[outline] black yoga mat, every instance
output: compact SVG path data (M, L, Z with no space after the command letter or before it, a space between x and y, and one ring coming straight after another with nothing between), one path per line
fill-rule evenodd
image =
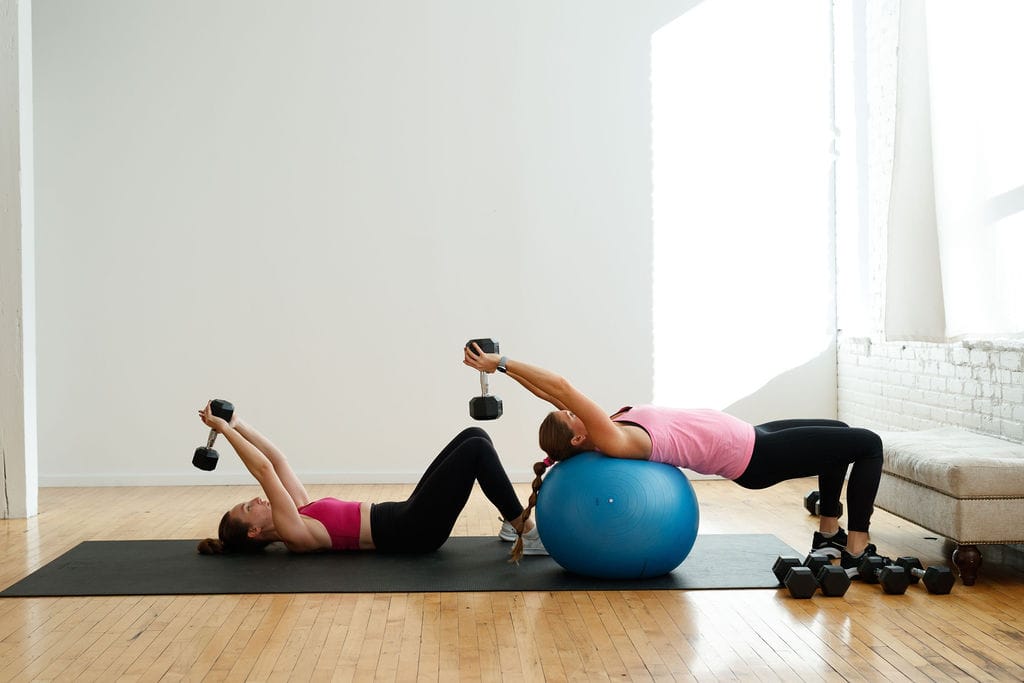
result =
M632 580L608 580L577 576L564 570L548 556L526 556L518 566L506 562L510 545L492 537L451 537L438 552L422 555L394 555L371 552L291 554L279 546L255 555L200 556L196 551L196 540L86 541L0 593L0 597L181 594L387 592L531 591L774 588L778 585L770 568L778 554L800 555L773 535L724 534L699 536L689 556L673 573L660 577Z

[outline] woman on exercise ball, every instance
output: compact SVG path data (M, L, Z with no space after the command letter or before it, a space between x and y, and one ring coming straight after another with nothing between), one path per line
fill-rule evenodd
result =
M334 550L375 550L385 552L426 553L435 551L448 539L476 481L505 520L499 536L509 542L521 538L527 554L547 554L533 525L528 519L486 431L469 427L456 436L431 463L406 501L371 504L327 498L312 501L282 452L262 434L234 414L229 422L212 414L209 402L199 414L204 424L224 436L262 488L266 498L257 498L234 505L221 519L217 539L207 538L199 543L198 550L203 554L258 551L279 540L291 551L301 553Z
M539 433L540 446L549 456L535 466L534 492L524 515L528 518L547 467L583 451L597 451L607 456L664 462L701 473L719 475L749 489L762 489L789 479L818 475L820 495L820 525L812 540L812 551L839 558L844 569L856 568L865 555L876 555L876 547L869 542L868 529L883 465L882 442L877 434L833 420L782 420L755 426L716 410L687 410L650 406L623 407L610 416L563 377L542 368L492 353L483 353L476 344L464 349L464 364L484 373L503 372L556 408L542 422ZM840 495L847 469L852 463L847 489L849 532L839 526Z

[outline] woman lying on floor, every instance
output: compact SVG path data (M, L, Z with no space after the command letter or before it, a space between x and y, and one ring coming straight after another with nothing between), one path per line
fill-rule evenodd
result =
M204 554L259 551L272 542L283 542L290 551L302 553L332 550L375 550L383 552L427 553L436 550L448 539L476 481L505 521L500 536L505 540L513 540L521 533L526 554L547 554L532 522L524 520L523 509L486 431L469 427L456 436L429 465L407 501L372 503L323 498L313 501L279 449L270 440L235 415L230 423L212 414L209 403L198 413L205 424L226 438L263 490L267 499L257 498L234 505L220 520L218 539L207 538L199 543L198 550Z

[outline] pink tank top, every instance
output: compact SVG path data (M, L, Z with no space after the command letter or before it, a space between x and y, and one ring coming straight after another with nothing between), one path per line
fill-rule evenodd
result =
M324 525L331 539L332 549L337 550L356 550L360 549L359 542L361 517L360 502L342 501L332 497L326 497L298 508L299 513L319 521Z
M649 460L687 468L698 473L718 475L730 479L737 479L747 468L753 452L755 433L753 426L739 419L716 410L700 409L683 410L644 405L624 408L614 418L614 422L631 423L645 429L652 441L652 452Z

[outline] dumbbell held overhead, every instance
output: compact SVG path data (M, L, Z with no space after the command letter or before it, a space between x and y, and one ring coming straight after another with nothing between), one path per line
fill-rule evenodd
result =
M192 462L194 466L202 470L211 471L216 468L219 458L217 451L212 447L216 439L217 431L211 428L206 447L196 447ZM223 399L215 399L210 402L211 413L215 416L230 422L233 416L234 408L233 404Z
M502 400L498 397L490 394L489 390L487 373L480 371L480 377L481 395L472 398L469 403L469 410L472 418L478 420L493 420L499 418L503 413ZM474 342L483 353L499 353L499 342L488 338L474 339L467 342L466 346L472 349Z

